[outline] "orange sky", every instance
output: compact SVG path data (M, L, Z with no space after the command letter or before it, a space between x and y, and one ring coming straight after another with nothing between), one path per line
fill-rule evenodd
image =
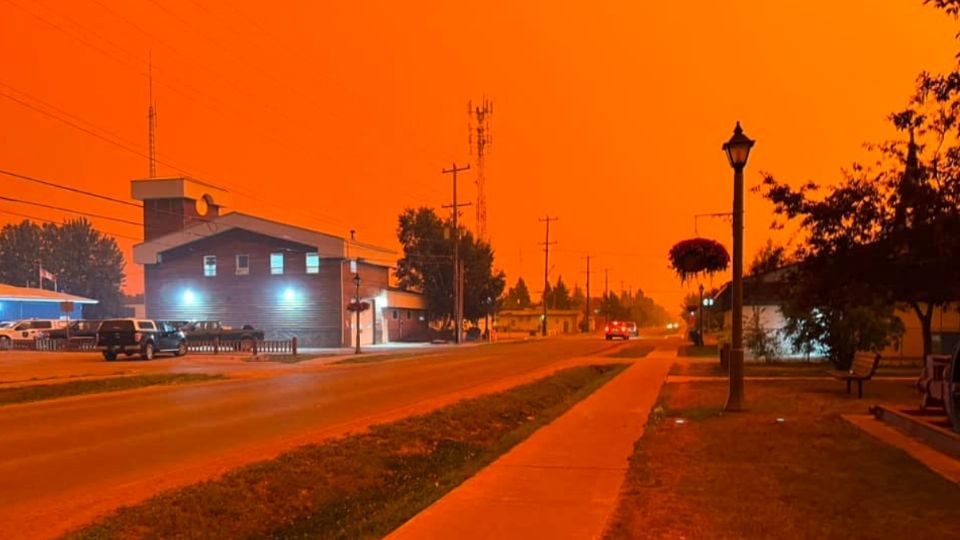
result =
M946 71L954 64L956 22L918 0L680 2L361 2L182 0L0 0L0 92L34 105L46 103L146 152L147 55L152 50L160 159L233 191L235 209L343 235L355 227L360 239L395 246L396 215L409 205L439 206L450 201L450 182L440 168L468 161L466 102L485 94L495 102L487 184L489 227L498 260L512 284L521 273L536 291L541 288L543 227L536 219L547 214L561 218L552 228L551 278L583 283L584 254L594 255L593 269L610 268L610 288L640 287L674 312L686 290L666 266L666 252L675 241L694 236L694 214L730 211L732 174L720 149L738 118L757 145L747 170L748 187L757 184L761 169L794 180L835 181L839 168L864 155L861 144L890 136L884 116L904 104L919 70ZM146 160L0 96L0 168L124 198L129 196L129 179L147 176ZM138 220L136 209L70 195L0 176L0 193ZM770 206L748 192L746 222L747 262L768 237L786 242L786 234L769 231ZM0 224L20 220L4 210L63 220L66 214L0 201ZM729 222L701 218L699 233L730 245ZM103 230L139 238L137 227L93 219ZM142 291L142 270L130 266L128 290ZM462 197L474 197L473 176L463 175ZM602 273L594 274L594 295L603 289ZM119 239L129 259L133 240ZM160 175L179 173L161 164Z

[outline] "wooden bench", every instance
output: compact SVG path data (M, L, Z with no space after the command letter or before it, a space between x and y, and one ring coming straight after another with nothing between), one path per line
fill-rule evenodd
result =
M878 354L870 352L857 352L851 367L849 371L830 371L831 376L837 379L846 381L847 394L851 393L851 383L855 381L858 385L858 399L862 397L863 382L871 379L874 375L879 365L881 356Z

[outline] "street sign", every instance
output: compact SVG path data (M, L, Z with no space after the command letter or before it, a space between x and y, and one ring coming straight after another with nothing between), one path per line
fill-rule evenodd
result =
M74 303L69 301L65 301L60 303L60 310L61 314L69 314L73 312L75 308Z

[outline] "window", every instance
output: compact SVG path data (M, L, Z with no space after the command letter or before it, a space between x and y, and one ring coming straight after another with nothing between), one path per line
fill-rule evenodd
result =
M280 253L270 253L270 273L274 275L278 275L283 274L284 268L284 255L281 251Z
M318 253L306 253L305 259L306 261L306 274L315 274L319 273L319 268L320 262Z
M236 275L249 275L249 255L236 255Z
M406 313L406 317L409 321L412 317L412 312L408 310Z
M392 318L395 320L399 318L399 314L398 310L393 310L392 313Z
M203 257L203 268L204 276L209 277L216 276L217 269L216 256L209 255Z
M141 330L154 330L155 328L153 322L149 321L138 321L138 325Z

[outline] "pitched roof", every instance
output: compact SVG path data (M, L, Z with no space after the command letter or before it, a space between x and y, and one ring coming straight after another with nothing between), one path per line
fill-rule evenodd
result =
M356 259L387 266L394 265L397 253L390 249L346 239L333 235L237 212L233 212L197 224L134 246L134 261L139 264L156 264L157 254L235 229L241 229L280 239L315 247L322 257Z
M0 301L21 301L44 302L63 302L67 301L82 304L98 304L97 300L87 298L61 292L43 289L19 287L5 284L0 284Z

